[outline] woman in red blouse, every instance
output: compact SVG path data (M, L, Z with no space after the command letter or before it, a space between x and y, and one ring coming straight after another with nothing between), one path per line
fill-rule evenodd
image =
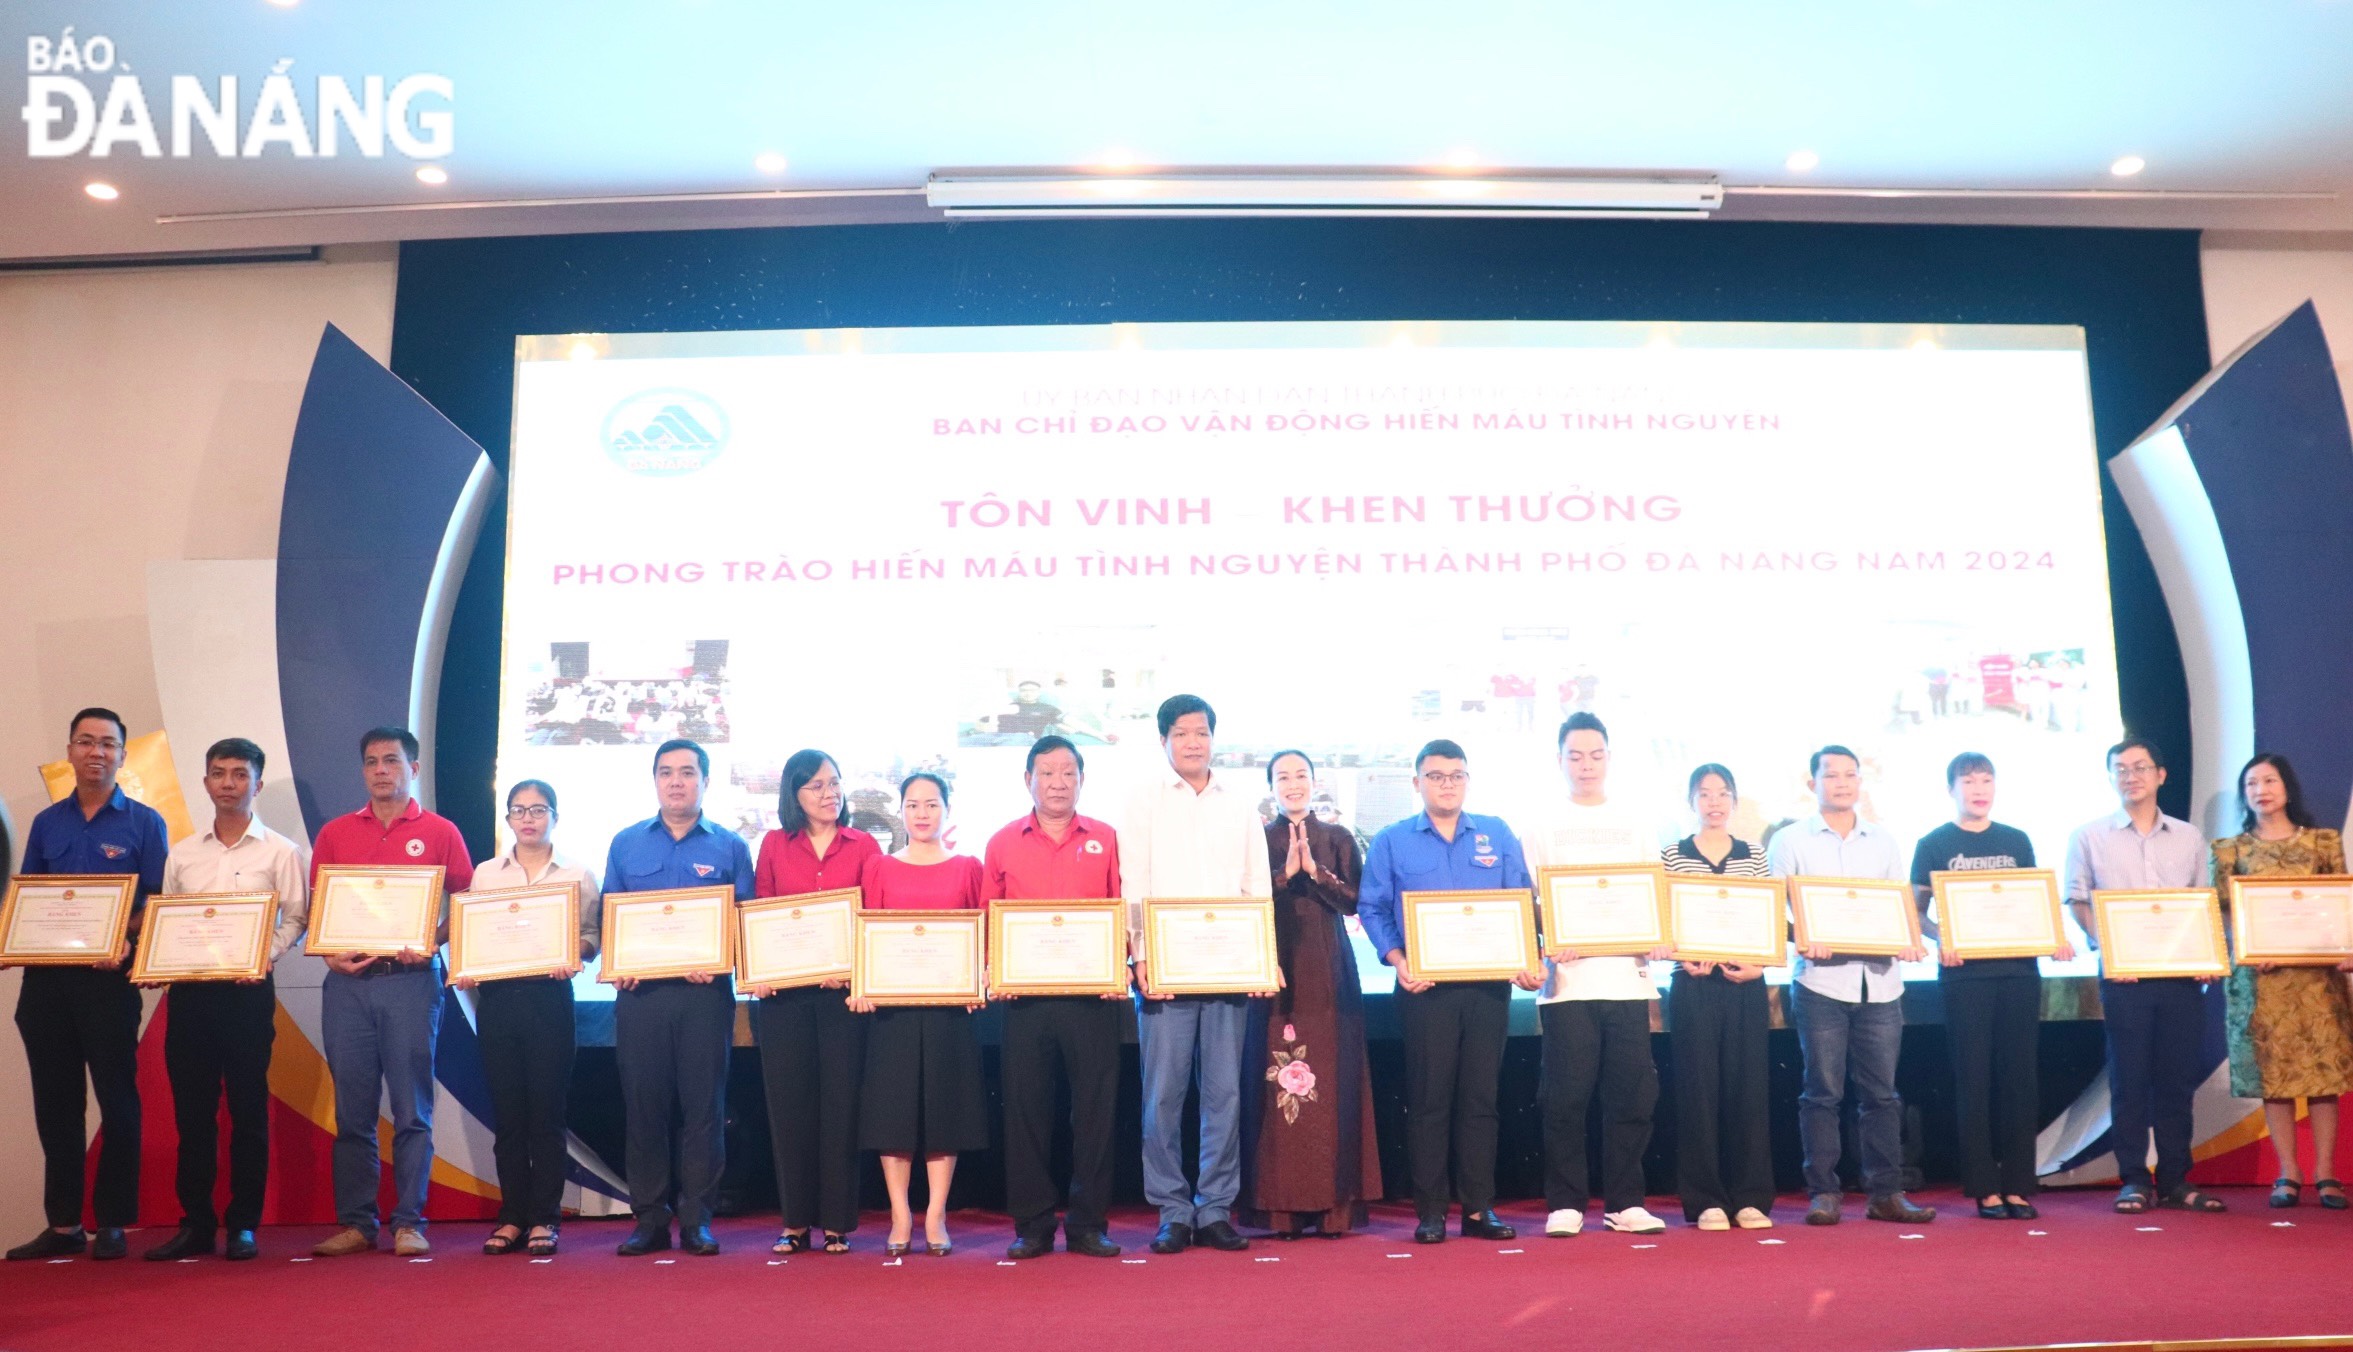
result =
M822 1228L824 1253L848 1253L847 1234L857 1226L859 1193L857 1116L867 1023L846 1008L846 978L818 985L780 990L755 985L754 1030L760 1053L783 1230L772 1248L778 1255L807 1251L811 1225ZM859 888L865 866L880 856L873 837L845 824L840 771L831 757L818 750L801 750L786 761L779 799L780 827L761 838L756 867L757 895L766 898Z
M901 1256L912 1246L912 1218L909 1193L915 1154L923 1154L929 1195L924 1220L928 1253L945 1257L953 1248L944 1226L957 1153L988 1146L989 1132L980 1053L971 1015L979 1008L877 1007L853 998L848 1008L873 1016L866 1046L860 1117L860 1144L879 1153L893 1216L885 1254ZM940 776L917 772L901 785L902 813L910 840L899 854L874 859L864 870L864 907L872 909L956 910L981 908L982 867L978 858L950 853L941 840L947 821L948 789Z

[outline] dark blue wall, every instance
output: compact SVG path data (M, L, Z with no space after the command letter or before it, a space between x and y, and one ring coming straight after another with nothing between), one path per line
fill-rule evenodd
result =
M1041 222L817 228L411 242L402 249L391 367L505 465L510 424L513 340L518 334L1149 321L1479 319L2078 324L2086 329L2099 456L2105 460L2156 420L2208 367L2196 234L2191 232L1707 223L1345 220L1341 221ZM495 504L459 599L444 667L439 716L438 801L482 855L490 848L504 501ZM2151 567L2120 501L2104 499L2125 719L2184 764L2188 757L2187 698L2178 650ZM2191 773L2174 774L2169 809L2183 812Z

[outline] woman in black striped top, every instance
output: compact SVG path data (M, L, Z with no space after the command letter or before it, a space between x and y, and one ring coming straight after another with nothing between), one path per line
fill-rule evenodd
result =
M1678 1187L1687 1221L1704 1230L1768 1229L1774 1194L1768 1112L1768 1000L1761 966L1683 961L1673 975L1668 1000L1677 1105ZM1769 877L1764 849L1732 836L1726 825L1738 801L1730 770L1711 762L1693 771L1687 792L1700 829L1660 852L1668 871L1751 877Z

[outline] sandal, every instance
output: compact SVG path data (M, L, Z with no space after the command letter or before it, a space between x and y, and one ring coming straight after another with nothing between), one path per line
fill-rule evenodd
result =
M552 1225L535 1227L527 1242L527 1252L533 1257L551 1257L559 1252L559 1227Z
M825 1231L822 1251L827 1254L845 1254L851 1251L846 1234L829 1231Z
M811 1247L807 1230L795 1232L789 1231L780 1234L779 1238L771 1245L771 1253L782 1256L788 1256L808 1251Z
M2168 1209L2210 1213L2227 1211L2227 1203L2222 1199L2184 1186L2166 1195L2158 1204Z
M2149 1208L2151 1191L2145 1184L2125 1184L2119 1191L2113 1203L2113 1211L2122 1214L2142 1214Z
M2314 1186L2319 1195L2320 1204L2326 1209L2337 1210L2344 1210L2348 1208L2348 1198L2342 1183L2332 1177L2315 1180Z
M522 1246L524 1236L521 1227L509 1225L501 1225L484 1242L482 1252L489 1256L501 1256L517 1252Z
M2284 1177L2276 1180L2269 1198L2269 1205L2274 1208L2293 1208L2300 1204L2302 1185L2300 1181Z

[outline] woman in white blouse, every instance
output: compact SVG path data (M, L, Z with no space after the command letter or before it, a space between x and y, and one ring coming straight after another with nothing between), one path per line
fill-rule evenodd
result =
M463 978L453 984L474 991L478 1040L494 1118L494 1157L502 1198L497 1227L483 1245L485 1254L527 1253L550 1257L558 1251L562 1194L568 1162L566 1116L575 1049L574 1004L570 973L479 982ZM580 901L579 958L583 963L596 957L601 926L601 894L596 878L556 853L551 840L557 814L555 790L542 780L522 780L509 789L505 817L515 844L507 854L477 866L471 888L476 892L575 883Z

